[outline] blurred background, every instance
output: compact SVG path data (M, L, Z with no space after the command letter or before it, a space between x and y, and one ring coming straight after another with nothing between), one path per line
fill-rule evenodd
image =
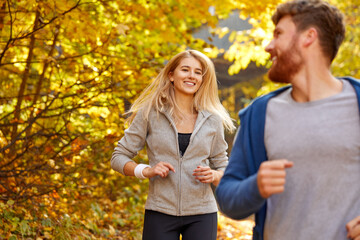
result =
M221 0L0 0L0 239L141 239L144 205L146 198L147 181L142 181L132 177L124 177L110 169L110 158L116 142L121 138L126 127L124 113L145 87L173 55L188 48L200 50L212 59L216 67L220 98L238 124L237 112L256 97L280 87L268 81L266 74L269 64L269 55L263 50L271 39L273 27L271 16L279 0ZM346 39L333 65L332 71L337 76L347 76L360 77L360 27L360 0L331 0L346 14L347 32ZM251 239L253 220L233 221L219 214L219 239ZM142 151L137 158L137 162L147 162L146 151ZM231 152L233 135L227 133L226 138Z

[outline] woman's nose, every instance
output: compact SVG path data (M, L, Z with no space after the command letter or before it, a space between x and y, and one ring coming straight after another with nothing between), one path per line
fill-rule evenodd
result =
M189 77L193 79L194 77L195 79L195 72L191 71L189 71Z

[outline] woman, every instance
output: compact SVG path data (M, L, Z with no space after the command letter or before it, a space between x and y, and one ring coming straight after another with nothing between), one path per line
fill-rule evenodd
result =
M111 165L113 169L127 176L135 176L142 179L149 178L149 192L145 207L145 215L143 233L143 240L178 240L181 233L183 240L207 240L216 239L217 231L217 205L212 191L211 184L218 184L228 163L227 152L227 145L224 139L224 126L231 132L234 128L233 122L219 100L217 83L214 66L210 59L200 52L193 50L189 50L178 54L171 59L153 82L145 90L135 102L129 111L131 124L118 144L112 156ZM135 163L132 158L146 145L150 165L140 164Z

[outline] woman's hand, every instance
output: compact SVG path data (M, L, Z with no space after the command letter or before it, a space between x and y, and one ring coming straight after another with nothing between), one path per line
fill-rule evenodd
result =
M212 170L209 166L198 166L193 172L193 176L195 176L195 180L196 179L203 183L212 183L216 186L217 186L220 180L223 175L223 171Z
M173 166L169 163L165 162L159 162L154 166L150 168L145 168L143 171L143 175L148 178L151 178L158 175L159 176L163 178L168 177L166 176L170 173L168 172L171 171L175 172L175 170Z

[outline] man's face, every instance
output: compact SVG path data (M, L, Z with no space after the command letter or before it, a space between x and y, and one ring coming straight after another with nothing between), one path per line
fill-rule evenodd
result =
M278 23L274 31L274 35L273 39L270 44L264 49L271 54L272 66L268 73L269 79L275 82L287 83L291 83L293 78L300 70L303 64L303 60L301 54L298 43L299 41L299 35L297 34L296 27L290 16L284 16Z

